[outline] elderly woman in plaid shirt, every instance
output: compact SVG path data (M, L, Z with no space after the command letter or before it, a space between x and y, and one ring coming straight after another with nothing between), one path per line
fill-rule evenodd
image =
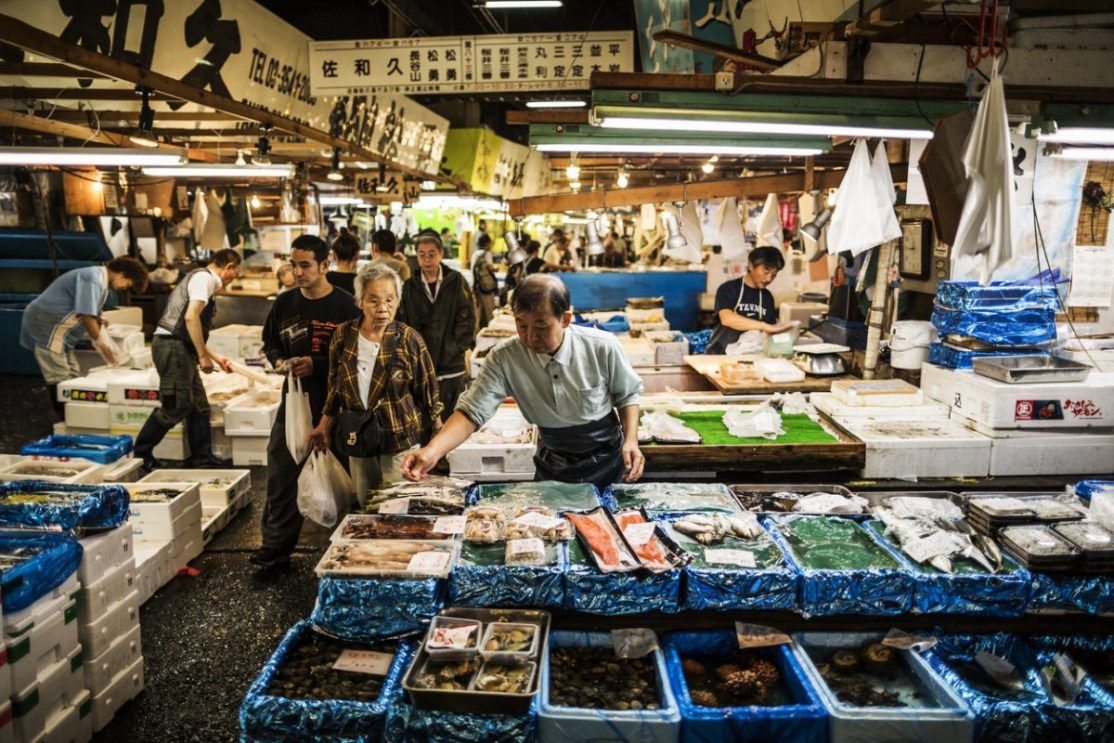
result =
M435 368L424 341L416 331L395 319L401 293L401 279L395 271L384 265L373 265L355 278L356 297L364 316L339 326L332 337L329 355L328 394L320 421L309 438L317 450L327 450L335 418L342 408L355 411L368 411L381 404L385 441L384 451L377 456L349 458L358 499L362 505L370 491L383 483L401 481L400 462L407 452L417 449L426 433L440 428L442 405L439 398Z

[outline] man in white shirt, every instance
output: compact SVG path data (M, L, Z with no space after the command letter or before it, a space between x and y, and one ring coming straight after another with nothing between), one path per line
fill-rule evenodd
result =
M143 460L149 470L159 465L153 458L153 450L174 426L185 419L193 467L227 467L232 463L214 456L211 449L210 411L207 396L198 371L209 374L218 366L227 373L231 371L230 361L206 346L215 313L215 295L238 275L241 256L230 248L214 252L208 267L190 272L172 291L153 338L152 358L159 377L160 406L148 418L135 441L135 455Z
M602 488L621 479L633 482L641 476L645 460L638 446L639 400L643 386L613 335L598 330L570 325L572 314L568 290L557 277L539 274L526 277L511 298L518 336L500 343L489 353L478 378L461 396L453 413L427 446L403 459L402 474L413 480L422 480L433 466L493 416L500 404L509 396L516 400L525 419L539 426L540 439L535 461L538 479L593 483Z

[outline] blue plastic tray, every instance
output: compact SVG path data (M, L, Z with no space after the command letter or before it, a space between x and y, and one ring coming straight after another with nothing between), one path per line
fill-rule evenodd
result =
M133 438L129 435L94 435L90 434L70 435L54 434L24 445L21 450L21 455L30 456L78 459L84 459L104 465L113 463L126 456L133 450Z

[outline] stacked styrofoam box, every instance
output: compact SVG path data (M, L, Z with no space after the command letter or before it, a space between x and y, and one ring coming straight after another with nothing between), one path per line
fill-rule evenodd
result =
M234 358L247 359L260 358L263 354L262 326L232 324L212 330L207 341L208 347L218 354Z
M629 362L633 366L654 366L657 362L657 354L655 344L645 338L619 337L620 345Z
M44 733L63 728L72 732L66 740L88 740L92 735L91 725L84 722L89 716L88 708L82 709L88 699L84 681L83 664L84 654L79 642L78 615L79 577L76 573L21 612L4 612L4 640L8 662L3 676L4 698L10 697L10 724L0 724L0 738L15 741L38 741L46 739Z
M104 728L123 704L138 694L143 688L143 659L140 646L139 625L140 593L137 586L133 528L130 522L116 529L82 539L83 555L79 573L83 586L77 598L78 621L77 633L84 651L85 663L83 684L91 693L92 728L99 731Z
M212 528L222 517L226 525L229 518L247 505L250 500L250 470L184 470L162 469L151 473L139 482L145 484L198 483L202 510L199 516L208 526L208 534L204 533L206 529L199 520L196 530L191 526L183 537L178 537L172 551L172 568L175 573L183 568L202 551L203 547L216 531ZM229 482L225 485L210 482L215 479Z
M248 392L236 399L229 402L224 411L224 432L231 439L233 465L238 466L267 465L267 448L271 431L281 403L282 393L277 388L259 387Z
M472 437L447 455L450 471L453 476L480 482L487 481L510 481L533 480L536 469L533 459L536 449L537 432L535 427L528 423L515 405L502 405L489 421ZM482 443L475 441L476 436L485 432L515 438L524 432L530 439L523 443Z
M129 486L129 492L163 488L177 489L182 493L167 502L152 502L132 501L130 519L137 544L152 545L169 544L173 572L170 577L201 552L204 544L202 522L203 514L199 483L195 482L173 482L162 481L139 483Z
M866 462L861 476L868 478L983 477L988 475L990 464L990 439L948 419L924 419L893 417L834 417L833 422L864 443L866 450Z
M81 459L63 461L51 459L27 459L9 465L0 470L0 481L17 481L40 480L45 482L90 484L100 482L104 467L96 463ZM20 472L34 466L35 472ZM57 475L49 472L56 469ZM72 474L73 470L78 470Z
M125 434L137 437L147 419L156 408L143 404L110 404L111 434ZM190 455L188 440L184 421L174 426L154 449L153 454L156 459L179 461L188 459Z

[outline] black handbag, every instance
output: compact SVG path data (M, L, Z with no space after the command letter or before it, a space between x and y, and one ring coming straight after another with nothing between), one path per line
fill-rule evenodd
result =
M370 410L357 410L342 408L337 415L335 440L338 452L345 456L361 458L373 457L385 453L387 442L386 426L381 416L386 415L382 408L384 399L380 399ZM398 345L396 341L387 366L387 381L383 389L383 394L389 397L391 378L397 354Z

